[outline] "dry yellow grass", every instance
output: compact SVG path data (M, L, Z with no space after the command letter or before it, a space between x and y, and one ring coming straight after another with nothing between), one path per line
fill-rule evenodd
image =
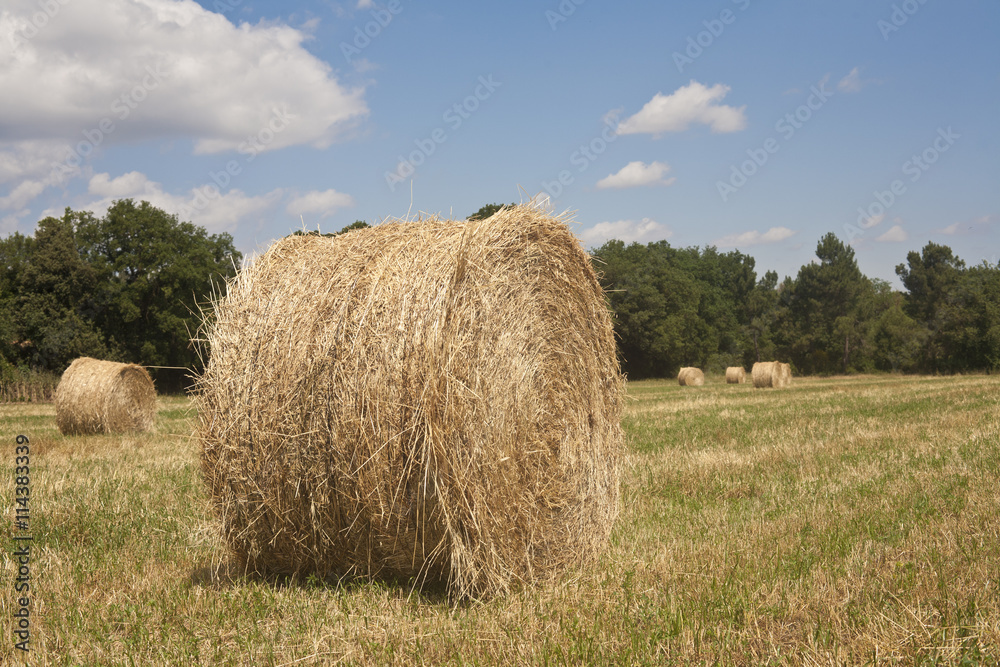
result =
M796 378L796 392L739 392L717 384L692 393L669 381L631 383L624 420L631 451L624 473L622 513L599 568L571 571L562 579L482 603L454 606L441 593L414 593L409 585L244 577L216 569L225 550L200 477L194 415L185 399L161 399L158 434L64 437L56 431L53 406L0 406L0 432L32 436L35 576L32 664L270 664L624 664L829 665L884 664L991 665L1000 642L1000 589L994 584L1000 555L1000 510L996 502L996 480L1000 474L1000 377L887 377ZM0 612L9 620L15 565L7 549L0 558L0 579L9 583L0 599ZM0 663L15 662L9 633L0 644ZM10 506L14 479L0 477L0 497Z

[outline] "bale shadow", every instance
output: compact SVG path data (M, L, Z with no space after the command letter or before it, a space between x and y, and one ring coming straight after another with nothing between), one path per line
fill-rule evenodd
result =
M465 607L469 601L456 599L450 595L445 581L427 581L420 583L414 578L405 579L392 577L371 577L348 574L332 573L326 576L293 574L263 573L248 569L235 562L206 564L193 570L189 578L190 586L220 590L238 588L247 584L262 584L278 589L324 590L335 591L350 595L368 593L375 589L382 589L399 598L413 598L421 604Z

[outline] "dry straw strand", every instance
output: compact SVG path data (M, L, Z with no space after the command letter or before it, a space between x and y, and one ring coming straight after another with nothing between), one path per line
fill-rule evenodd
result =
M129 433L149 431L154 427L156 409L156 391L148 372L142 366L81 357L74 360L64 372L56 389L55 402L57 427L63 435Z
M416 585L443 581L455 597L487 597L592 560L605 545L619 508L619 476L624 454L620 417L624 392L611 321L603 293L588 258L564 222L528 205L503 209L485 221L393 221L330 238L308 235L283 238L237 276L205 326L210 358L197 387L204 475L231 554L252 572L412 579Z
M682 367L678 375L678 381L681 386L702 386L704 383L704 375L702 371L695 367Z
M727 384L741 384L745 383L746 375L745 369L742 367L728 367L726 370L726 380Z

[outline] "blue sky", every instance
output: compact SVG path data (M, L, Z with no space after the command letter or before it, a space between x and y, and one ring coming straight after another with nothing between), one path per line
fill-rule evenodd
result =
M31 232L39 219L68 207L102 213L115 198L142 198L214 232L229 231L245 253L303 226L334 231L354 221L430 213L464 218L486 203L545 198L554 211L575 210L576 232L590 249L610 238L737 249L756 257L758 269L792 275L812 258L819 237L831 231L852 244L865 274L895 282L894 266L930 241L950 245L968 264L999 261L1000 201L997 118L1000 107L1000 4L992 2L755 1L606 3L593 0L487 3L356 0L349 2L263 2L248 0L8 0L0 14L0 233Z

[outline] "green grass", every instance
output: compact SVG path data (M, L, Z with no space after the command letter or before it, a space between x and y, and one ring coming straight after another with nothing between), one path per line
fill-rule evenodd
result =
M125 437L62 437L55 429L52 405L0 404L0 428L7 457L0 495L12 523L14 434L29 434L32 448L33 590L31 664L237 664L623 664L863 664L1000 665L1000 381L997 377L913 378L879 377L797 379L789 390L727 386L714 376L702 388L681 388L674 382L632 382L625 423L631 454L622 482L623 509L606 554L594 567L489 603L452 606L439 594L376 581L336 586L314 581L263 581L218 571L224 555L201 480L193 414L185 398L160 398L157 433ZM0 616L11 623L15 566L5 545L0 572ZM0 664L18 660L8 629L0 640Z

